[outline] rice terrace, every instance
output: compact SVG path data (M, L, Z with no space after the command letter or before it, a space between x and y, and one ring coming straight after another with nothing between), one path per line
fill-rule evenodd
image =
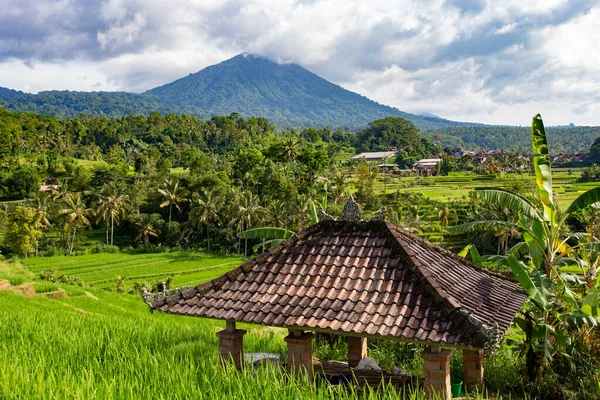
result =
M599 2L438 1L428 2L175 0L165 3L124 0L2 0L0 10L0 399L209 399L600 400L600 115L597 95L600 55Z

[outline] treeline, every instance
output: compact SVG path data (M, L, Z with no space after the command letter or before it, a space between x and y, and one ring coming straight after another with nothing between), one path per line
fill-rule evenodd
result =
M75 250L83 229L103 227L107 233L106 243L111 244L113 233L127 238L126 245L200 246L226 252L241 251L237 235L240 231L265 224L294 230L301 229L310 221L310 204L323 204L327 212L341 215L341 207L351 187L367 212L376 212L381 203L372 189L378 172L365 164L353 166L344 163L357 151L403 148L399 160L433 155L440 149L422 137L411 122L392 117L373 122L370 127L356 134L343 130L320 129L288 130L281 134L264 118L243 118L236 114L216 117L203 121L193 116L169 114L164 117L156 112L149 115L114 118L84 116L62 120L50 117L0 110L0 196L14 200L30 198L17 209L12 205L5 207L4 222L5 242L10 251L23 254L39 250L46 252L60 249L70 253ZM31 232L32 238L18 238L21 232ZM45 234L50 229L56 234Z
M470 150L476 150L499 149L529 153L531 152L530 127L496 126L467 126L465 127L448 127L427 131L422 133L439 146L446 148L456 148L460 147ZM588 151L594 140L600 136L600 127L595 126L587 127L573 126L575 127L547 127L546 131L551 153L555 155L564 154L584 153Z

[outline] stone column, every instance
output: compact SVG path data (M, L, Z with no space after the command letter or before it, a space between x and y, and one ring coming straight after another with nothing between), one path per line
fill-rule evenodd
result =
M482 387L484 382L484 353L482 349L478 350L467 350L465 349L462 351L463 355L463 367L464 383L466 388L476 385L477 386Z
M219 339L219 350L223 363L230 361L232 361L237 369L241 369L244 361L243 358L243 337L247 332L244 330L236 329L235 322L228 322L225 330L219 331L216 335Z
M365 338L348 336L346 339L348 347L348 365L351 367L356 367L363 358L367 357L367 339Z
M430 398L436 396L440 399L447 400L451 399L450 372L450 360L452 351L447 349L442 349L438 346L431 346L422 353L422 357L424 360L424 383L425 397Z
M310 332L306 332L290 330L288 336L284 339L288 346L288 355L287 366L288 372L299 377L305 375L312 380L313 372L312 345L312 341L314 334Z

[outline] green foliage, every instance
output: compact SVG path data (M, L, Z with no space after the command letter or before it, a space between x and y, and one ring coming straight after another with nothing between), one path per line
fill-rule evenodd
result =
M579 181L586 182L595 182L600 181L600 167L598 164L594 164L589 167L584 168L581 174Z
M4 237L4 241L6 246L12 249L15 253L22 254L27 257L29 253L34 252L38 245L39 241L43 235L41 228L39 216L33 208L20 206L14 206L8 214L8 219Z
M443 148L450 148L454 149L460 147L471 150L490 150L499 149L529 153L531 152L530 131L528 127L474 125L470 126L453 126L437 128L422 133L437 145ZM546 128L548 142L555 154L571 154L587 152L592 144L600 134L600 127L594 126L583 126L581 127L550 127Z

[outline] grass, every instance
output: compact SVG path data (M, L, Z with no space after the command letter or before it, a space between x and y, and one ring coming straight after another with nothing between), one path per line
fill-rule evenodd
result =
M131 289L136 281L161 282L171 278L173 287L187 285L196 285L214 278L238 266L243 262L243 258L236 256L217 256L200 253L181 251L176 252L143 254L118 253L112 254L103 253L74 256L59 256L30 258L21 261L32 273L38 274L42 271L52 268L58 269L58 275L78 276L87 284L102 288L112 288L116 286L117 276L126 277L126 289Z
M424 399L421 392L398 393L391 386L377 391L353 386L346 388L324 384L309 384L305 381L292 379L280 370L273 367L235 371L230 368L223 369L219 358L216 332L224 328L225 322L149 312L147 307L137 295L110 293L94 287L78 287L62 284L35 281L34 274L18 263L0 262L0 273L10 273L34 284L38 292L54 291L61 288L66 290L70 298L52 299L37 296L27 297L10 292L0 292L0 399L36 398L113 399L155 398L163 399L303 399ZM404 370L419 373L422 369L422 361L413 346L381 341L370 346L371 355L385 368L397 366ZM244 324L238 326L249 331L244 340L245 351L286 354L285 336L288 330ZM345 344L340 342L332 349L324 344L315 343L315 355L322 359L345 359ZM70 265L74 271L77 265ZM473 398L484 399L482 395Z

